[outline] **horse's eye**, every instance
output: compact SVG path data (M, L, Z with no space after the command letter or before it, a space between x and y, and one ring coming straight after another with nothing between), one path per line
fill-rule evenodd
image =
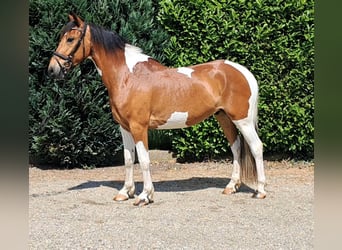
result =
M67 37L67 42L69 43L73 42L74 38L73 37L69 37L68 39Z

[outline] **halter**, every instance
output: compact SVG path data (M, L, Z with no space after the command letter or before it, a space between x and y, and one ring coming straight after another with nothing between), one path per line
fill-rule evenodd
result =
M87 25L85 22L82 30L77 28L72 28L72 30L78 30L81 32L81 36L80 36L78 41L76 45L73 49L68 56L61 54L55 51L53 54L54 55L66 61L64 63L62 66L58 59L55 59L65 75L67 73L67 69L71 67L72 63L72 60L74 55L79 48L84 38L86 31ZM85 51L84 42L83 43L83 56L85 55Z

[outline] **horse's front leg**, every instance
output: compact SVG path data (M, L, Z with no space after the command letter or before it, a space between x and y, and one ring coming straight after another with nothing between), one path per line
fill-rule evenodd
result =
M132 129L132 134L136 143L137 154L140 166L142 171L143 177L143 191L139 195L137 199L135 200L134 205L139 206L143 206L153 202L154 189L151 176L150 169L150 159L148 149L148 129L143 127L138 126L134 128L136 129Z
M122 136L124 148L124 152L125 170L126 174L125 175L125 182L123 187L119 192L114 198L115 201L122 201L127 200L130 198L134 198L135 188L135 186L133 178L133 168L135 160L135 144L132 136L131 133L127 131L120 126L120 129Z

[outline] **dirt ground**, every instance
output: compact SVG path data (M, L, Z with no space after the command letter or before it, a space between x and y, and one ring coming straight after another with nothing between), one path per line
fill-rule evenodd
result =
M314 189L314 162L265 161L267 183L266 187L267 197L263 200L256 200L251 198L255 185L243 185L239 193L228 196L220 194L231 176L232 166L230 161L178 164L167 152L151 151L152 177L155 188L154 203L145 207L135 207L132 200L124 202L115 202L111 199L123 185L124 175L124 166L98 168L86 170L82 169L60 170L51 169L45 170L34 167L29 168L29 249L35 249L313 249L314 222L313 217ZM137 195L142 189L142 174L137 164L134 176L136 183Z

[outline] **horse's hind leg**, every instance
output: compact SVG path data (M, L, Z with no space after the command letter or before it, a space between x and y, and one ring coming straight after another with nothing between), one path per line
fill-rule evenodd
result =
M263 146L261 141L256 131L255 125L252 119L246 118L241 120L233 121L242 134L244 139L247 143L253 156L255 161L258 185L257 189L257 193L252 196L255 198L259 198L261 199L266 197L266 193L264 189L265 183L266 178L265 178L263 158Z
M119 192L114 198L115 201L122 201L127 200L134 197L135 189L135 187L133 177L133 167L135 159L135 144L132 135L127 131L120 126L120 129L123 141L124 147L124 152L125 170L126 174L125 175L125 182L123 187Z
M225 135L229 142L230 143L233 156L233 169L231 179L227 186L225 188L222 193L225 194L231 194L236 193L241 184L240 175L240 161L239 163L241 150L240 149L240 139L238 135L236 126L233 123L231 119L227 116L225 112L222 110L215 114L215 117L218 121L223 130Z

